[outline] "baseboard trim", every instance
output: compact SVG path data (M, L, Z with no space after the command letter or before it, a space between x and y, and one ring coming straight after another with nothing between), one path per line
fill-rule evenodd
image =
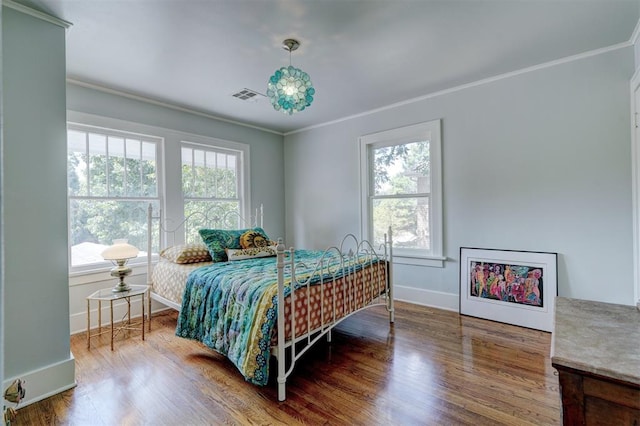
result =
M33 371L24 373L19 376L4 381L2 389L5 389L17 378L24 380L26 392L25 399L18 404L18 409L75 387L77 384L75 380L75 360L71 352L69 359L64 360ZM6 403L8 407L14 404Z
M397 300L420 305L437 308L450 311L459 312L459 295L457 294L447 293L410 287L394 285L394 298Z
M452 311L459 312L459 295L455 294L395 285L394 288L394 296L396 300L431 307ZM81 312L70 315L70 334L76 334L86 332L87 328L87 316L86 312ZM117 324L126 312L126 303L118 304L114 303L114 320ZM109 307L107 303L107 306L103 306L102 319L102 326L109 326ZM154 301L152 308L152 314L166 310L172 309ZM140 306L137 303L132 305L132 318L139 318L141 314ZM91 320L92 328L97 327L97 307L91 311Z

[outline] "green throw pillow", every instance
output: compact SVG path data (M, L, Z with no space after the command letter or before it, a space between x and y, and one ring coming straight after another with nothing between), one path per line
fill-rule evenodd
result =
M263 237L268 240L265 232L262 228L256 227L258 228L252 228L236 230L208 229L200 229L199 233L211 256L214 262L218 262L227 261L227 255L224 249L240 249L241 247L240 238L245 232L253 230L265 236Z

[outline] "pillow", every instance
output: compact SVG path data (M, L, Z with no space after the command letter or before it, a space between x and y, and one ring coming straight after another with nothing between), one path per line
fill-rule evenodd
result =
M277 245L272 245L270 246L256 247L244 249L233 249L229 248L225 249L229 261L233 261L253 258L268 257L277 255Z
M184 245L178 245L167 248L160 252L160 256L172 262L179 264L186 264L203 262L207 262L212 260L209 252L207 248L204 244L188 244Z
M258 231L267 239L266 234L262 228L256 227L258 228L234 230L208 229L200 229L199 233L211 256L214 262L227 261L227 256L225 249L241 249L240 238L246 231Z
M252 229L242 234L240 238L240 245L242 249L246 249L258 247L265 247L271 245L271 243L268 238L265 234L254 229Z

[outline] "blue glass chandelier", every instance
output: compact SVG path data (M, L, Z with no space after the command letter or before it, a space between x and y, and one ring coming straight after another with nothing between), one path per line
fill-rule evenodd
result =
M289 67L282 67L276 71L269 79L267 91L267 96L270 100L275 110L291 115L296 112L302 111L306 108L310 106L314 99L315 90L307 73L291 65L291 52L297 49L300 45L299 41L292 39L288 39L283 41L283 46L285 50L289 51L290 63Z

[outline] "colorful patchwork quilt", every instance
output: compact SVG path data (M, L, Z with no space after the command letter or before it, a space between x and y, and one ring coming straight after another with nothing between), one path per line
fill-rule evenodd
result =
M177 336L197 340L229 358L249 382L259 385L267 384L271 339L277 319L277 278L276 257L269 257L217 263L197 269L189 275L184 292L176 332ZM324 251L295 250L294 255L296 262L296 282L304 282L309 278L313 284L328 278L341 277L341 258L337 253L330 257ZM354 261L352 265L344 265L349 272L358 271L371 262ZM285 267L285 298L290 294L291 273L289 267ZM322 257L324 266L322 275L314 272L314 268Z

